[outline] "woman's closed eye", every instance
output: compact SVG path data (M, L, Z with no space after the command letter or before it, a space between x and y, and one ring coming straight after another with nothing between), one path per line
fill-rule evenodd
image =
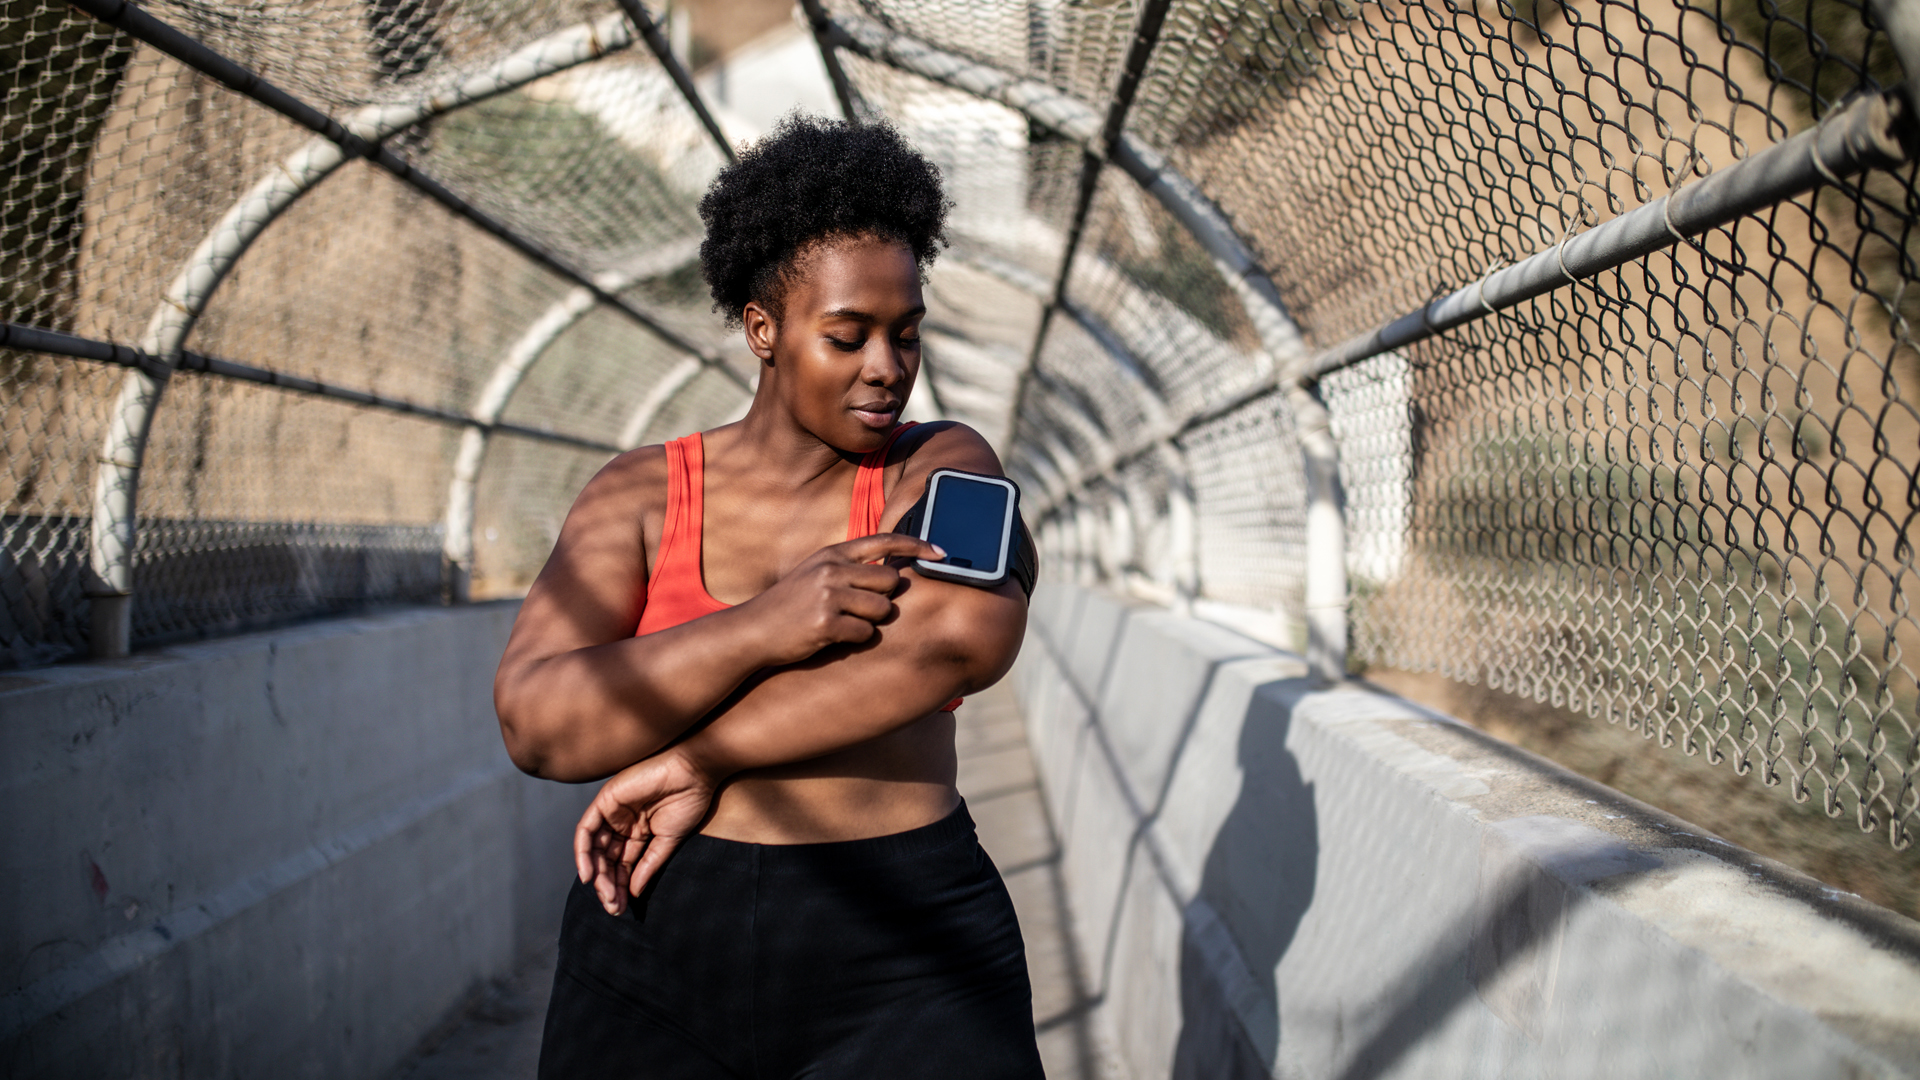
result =
M864 339L847 340L827 334L826 340L833 348L845 352L856 352L864 348L866 343ZM917 350L923 342L917 334L897 337L894 343L902 349Z

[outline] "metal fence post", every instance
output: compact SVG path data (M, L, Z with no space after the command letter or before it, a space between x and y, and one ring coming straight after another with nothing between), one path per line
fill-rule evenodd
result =
M640 0L615 0L640 34L647 46L670 77L688 105L694 111L724 157L731 162L735 157L735 152L716 120L711 114L684 64L674 53L668 40Z
M1344 492L1339 473L1338 447L1331 431L1329 411L1315 390L1290 382L1286 396L1295 424L1307 485L1306 545L1303 611L1308 632L1307 657L1310 670L1317 681L1331 684L1346 678L1348 582Z
M455 462L447 500L443 561L448 600L462 604L469 599L474 554L473 531L477 484L489 441L485 427L475 426L464 432ZM579 287L560 300L524 332L498 364L476 400L471 412L477 424L490 425L499 419L527 372L555 340L596 305L594 294Z
M170 373L178 366L185 341L213 293L248 246L287 206L338 168L347 158L338 144L318 138L289 157L228 211L176 274L150 320L138 348L164 365L159 371L131 370L125 375L100 455L94 495L87 592L91 600L92 653L99 658L126 656L130 647L138 482L152 423Z
M851 124L861 123L861 102L857 92L853 87L836 53L836 45L832 38L832 23L820 0L798 0L815 39L816 45L845 120Z

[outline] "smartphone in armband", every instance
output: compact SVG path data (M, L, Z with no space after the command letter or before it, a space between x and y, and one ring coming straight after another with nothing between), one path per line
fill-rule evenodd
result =
M946 552L945 560L915 559L915 568L930 577L983 587L995 587L1008 579L1015 556L1019 487L1008 479L942 468L931 473L917 533L919 538L933 543Z

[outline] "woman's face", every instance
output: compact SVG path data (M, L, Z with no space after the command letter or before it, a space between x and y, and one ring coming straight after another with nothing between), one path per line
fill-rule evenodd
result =
M854 238L825 241L802 253L784 292L783 317L776 322L757 302L749 304L743 317L749 347L767 364L761 379L772 380L773 396L804 429L836 449L864 453L878 448L896 425L916 379L921 362L920 323L925 313L918 268L910 247L890 240Z

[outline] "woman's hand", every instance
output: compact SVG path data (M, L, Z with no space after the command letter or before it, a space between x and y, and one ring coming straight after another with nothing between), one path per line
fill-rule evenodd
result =
M605 782L577 825L574 841L577 874L582 882L592 885L605 910L616 916L624 911L629 895L637 897L681 842L699 828L713 800L716 784L699 770L685 754L669 750L625 768Z
M895 557L944 559L944 551L925 541L901 534L883 533L824 547L798 565L767 590L736 609L750 615L751 623L763 636L767 667L776 667L797 663L834 644L866 642L875 634L875 626L893 615L892 595L901 583L900 571L879 561Z

